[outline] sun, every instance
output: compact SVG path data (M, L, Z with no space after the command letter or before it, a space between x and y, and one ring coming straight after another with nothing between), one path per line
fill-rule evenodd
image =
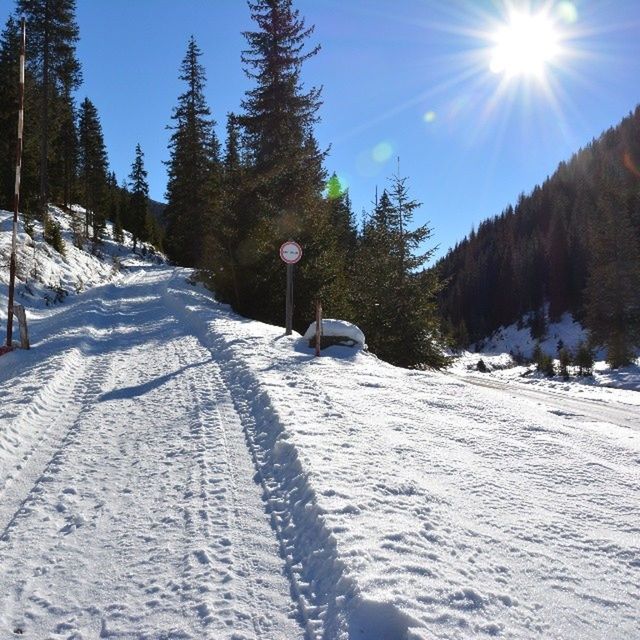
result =
M506 23L500 26L492 36L493 46L491 51L490 68L493 73L500 74L508 78L527 77L543 77L548 66L556 60L560 51L560 37L553 22L546 13L533 14L529 13L512 11Z

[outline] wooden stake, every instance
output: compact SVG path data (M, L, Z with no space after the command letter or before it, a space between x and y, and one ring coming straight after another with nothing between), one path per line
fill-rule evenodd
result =
M26 313L24 306L16 304L13 308L14 314L18 318L21 341L21 348L25 349L29 349L30 347L27 324Z
M21 29L22 35L21 40L19 90L18 135L16 154L13 228L12 241L12 248L10 262L10 271L8 301L7 332L6 345L11 348L12 342L15 284L17 253L17 238L18 216L20 197L20 191L24 113L24 92L25 70L26 26L24 17L21 22Z
M319 358L321 350L322 328L322 306L319 300L316 303L316 323L315 346L315 356Z

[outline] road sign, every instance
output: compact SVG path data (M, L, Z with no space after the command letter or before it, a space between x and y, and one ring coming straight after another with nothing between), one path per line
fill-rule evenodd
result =
M280 256L283 261L288 264L295 264L301 260L302 254L302 248L297 242L293 241L287 241L281 245L280 250Z

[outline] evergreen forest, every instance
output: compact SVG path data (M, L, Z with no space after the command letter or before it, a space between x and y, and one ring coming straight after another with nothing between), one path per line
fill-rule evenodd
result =
M439 299L440 308L449 332L458 346L465 346L483 339L502 326L526 322L535 339L544 337L548 322L559 321L563 313L570 313L588 329L592 346L605 346L608 361L614 368L631 362L640 340L640 111L640 106L619 124L578 152L541 185L497 216L484 222L437 263L437 269L445 284Z

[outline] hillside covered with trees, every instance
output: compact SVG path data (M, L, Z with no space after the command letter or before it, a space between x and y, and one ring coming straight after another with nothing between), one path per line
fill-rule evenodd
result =
M593 346L604 346L608 354L607 359L615 367L631 361L634 347L640 345L640 111L639 107L616 127L610 129L559 167L551 177L498 216L483 223L439 261L437 267L446 285L440 296L440 307L456 343L462 347L484 338L500 327L519 322L529 324L534 338L544 335L547 321L557 321L563 313L569 312L589 330Z
M440 287L437 275L424 269L433 251L418 252L433 233L427 225L414 229L411 217L420 204L412 199L406 177L395 175L365 217L361 225L356 222L348 192L326 167L327 153L318 144L313 130L320 117L321 90L303 85L303 64L321 50L312 40L314 32L289 0L249 0L248 7L256 29L243 34L247 43L240 62L253 85L240 101L239 112L226 115L226 140L218 140L214 110L206 102L206 71L200 61L201 47L191 36L178 72L185 91L178 96L169 125L167 207L151 207L142 147L132 148L131 173L121 183L110 169L97 106L87 97L77 102L83 76L75 48L80 36L73 0L17 0L14 15L8 18L0 43L0 208L13 208L14 152L18 97L19 19L27 17L27 43L26 114L21 207L27 223L35 216L48 228L56 224L47 218L47 204L53 202L68 210L73 202L87 208L86 220L78 222L78 237L98 246L106 219L113 221L116 234L129 229L135 241L149 241L163 248L174 263L196 268L218 297L243 315L274 324L283 324L286 271L277 251L283 242L295 238L305 253L295 272L294 328L303 332L314 316L315 300L321 300L327 316L349 320L363 328L371 351L401 366L442 366L444 362L435 300ZM54 239L60 235L53 228L49 234Z
M81 64L76 55L76 45L80 36L76 21L74 0L17 0L14 15L10 15L0 36L0 208L12 209L14 205L15 159L20 41L20 19L25 17L27 33L25 88L25 133L22 152L20 207L28 229L30 220L37 219L43 221L47 238L56 238L59 232L47 214L47 204L55 203L68 210L71 204L80 203L87 209L86 220L77 222L77 242L89 241L96 245L100 240L107 219L115 223L116 230L129 229L138 238L160 245L162 237L161 227L149 213L147 205L136 208L135 187L125 179L120 186L115 175L109 168L108 155L97 106L87 97L78 99L82 84Z

